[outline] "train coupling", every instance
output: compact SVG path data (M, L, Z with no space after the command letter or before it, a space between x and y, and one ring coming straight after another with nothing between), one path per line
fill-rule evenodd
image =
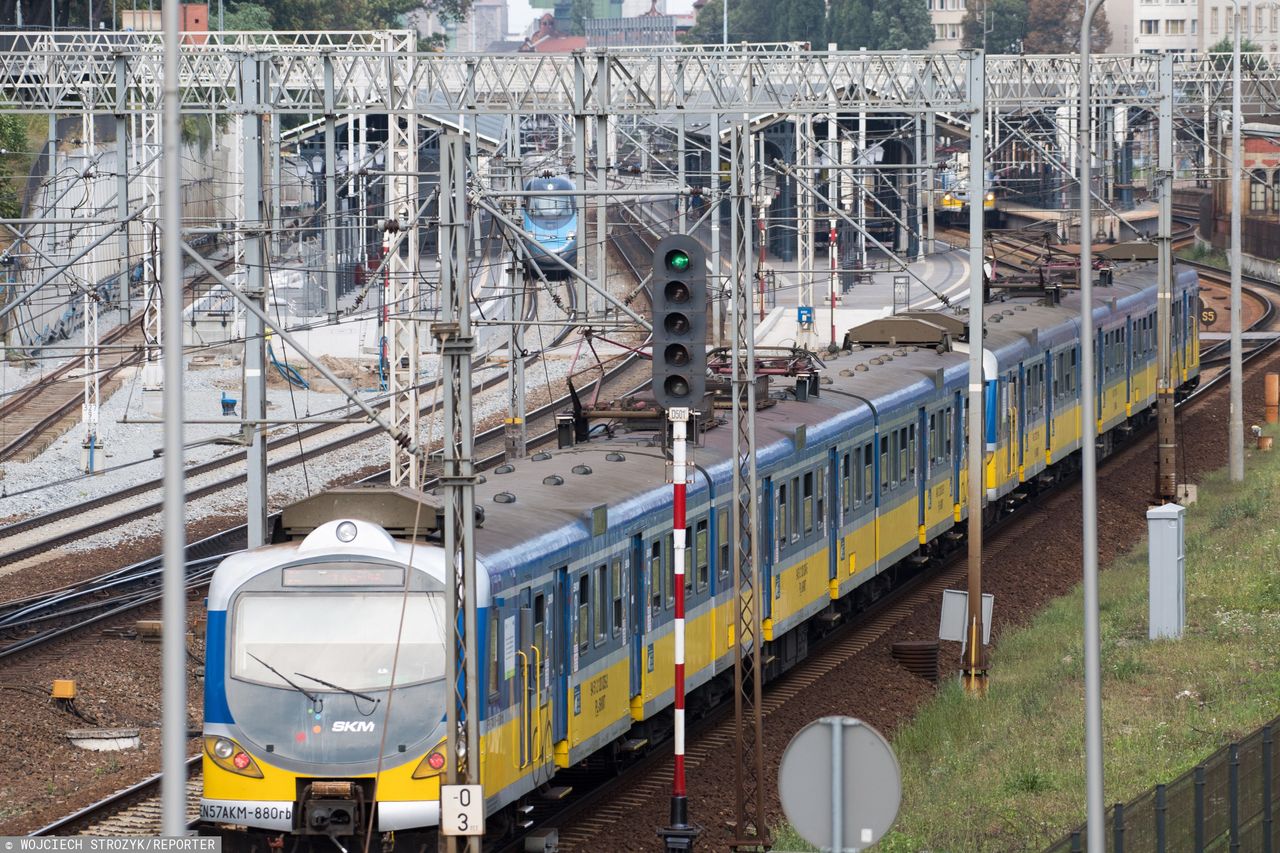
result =
M307 783L301 791L300 808L302 819L297 830L306 835L323 835L332 838L357 835L364 825L366 800L363 788L353 781L320 780Z

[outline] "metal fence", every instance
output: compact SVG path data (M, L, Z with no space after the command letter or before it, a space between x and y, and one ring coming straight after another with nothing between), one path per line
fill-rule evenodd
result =
M1280 716L1237 743L1229 744L1210 755L1206 760L1168 785L1159 785L1127 803L1116 803L1106 814L1107 851L1118 853L1172 853L1210 851L1227 851L1245 853L1269 853L1280 850L1280 833L1275 819L1280 793L1280 763L1277 759L1274 733L1280 731ZM1048 849L1045 853L1074 853L1085 850L1085 826L1081 826Z

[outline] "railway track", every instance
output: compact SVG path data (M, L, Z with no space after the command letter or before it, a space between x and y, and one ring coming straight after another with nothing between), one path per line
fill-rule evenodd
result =
M0 403L0 423L6 424L0 440L0 462L11 460L25 461L39 453L55 436L51 436L57 426L77 414L83 404L83 390L80 384L83 367L81 359L69 358L51 373L17 391ZM107 387L124 368L140 363L145 358L144 316L140 314L128 322L115 327L100 338L99 382L105 396ZM206 273L194 277L186 290L188 304L201 288L213 281ZM229 268L233 262L229 258L216 264L219 271Z

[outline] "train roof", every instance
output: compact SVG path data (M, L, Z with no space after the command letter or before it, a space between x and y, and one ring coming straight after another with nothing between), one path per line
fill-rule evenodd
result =
M485 509L485 525L477 531L477 551L498 588L508 586L502 575L521 569L532 554L547 556L567 552L592 537L594 511L606 506L608 528L628 528L645 515L667 504L670 492L668 463L654 431L618 431L612 436L514 461L508 473L493 473L476 490L476 502ZM805 447L829 446L836 437L862 431L874 422L903 426L922 403L966 391L968 351L962 342L954 347L879 345L856 348L827 359L817 395L800 402L792 389L775 385L772 389L773 405L756 411L757 463L762 469L781 464ZM1002 370L1034 351L1074 341L1078 324L1079 292L1065 291L1059 304L1046 304L1044 297L1010 296L984 306L987 370L993 357ZM689 507L694 508L706 501L709 478L717 496L727 492L732 479L733 435L727 412L721 412L722 425L702 433L700 446L691 448L691 459L701 469L689 485ZM1117 269L1113 285L1095 288L1095 317L1105 325L1112 316L1155 301L1142 291L1153 288L1154 263ZM1178 274L1179 288L1190 287L1195 275Z

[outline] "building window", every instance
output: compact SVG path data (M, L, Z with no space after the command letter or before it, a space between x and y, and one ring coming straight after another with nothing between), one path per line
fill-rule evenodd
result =
M1193 35L1197 34L1198 30L1198 19L1190 19L1190 33Z
M1273 173L1272 183L1271 202L1271 207L1273 212L1280 212L1280 168Z
M1266 171L1260 170L1254 170L1250 175L1249 186L1250 210L1254 212L1262 212L1266 211L1267 179Z
M1166 35L1183 35L1185 32L1185 20L1179 19L1171 19L1166 21Z
M1151 35L1158 34L1159 20L1144 19L1140 21L1140 30L1142 35Z
M1218 33L1219 29L1219 11L1218 7L1212 7L1210 15L1210 32L1214 34Z
M1260 4L1256 9L1256 29L1258 32L1262 32L1264 27L1264 8Z

